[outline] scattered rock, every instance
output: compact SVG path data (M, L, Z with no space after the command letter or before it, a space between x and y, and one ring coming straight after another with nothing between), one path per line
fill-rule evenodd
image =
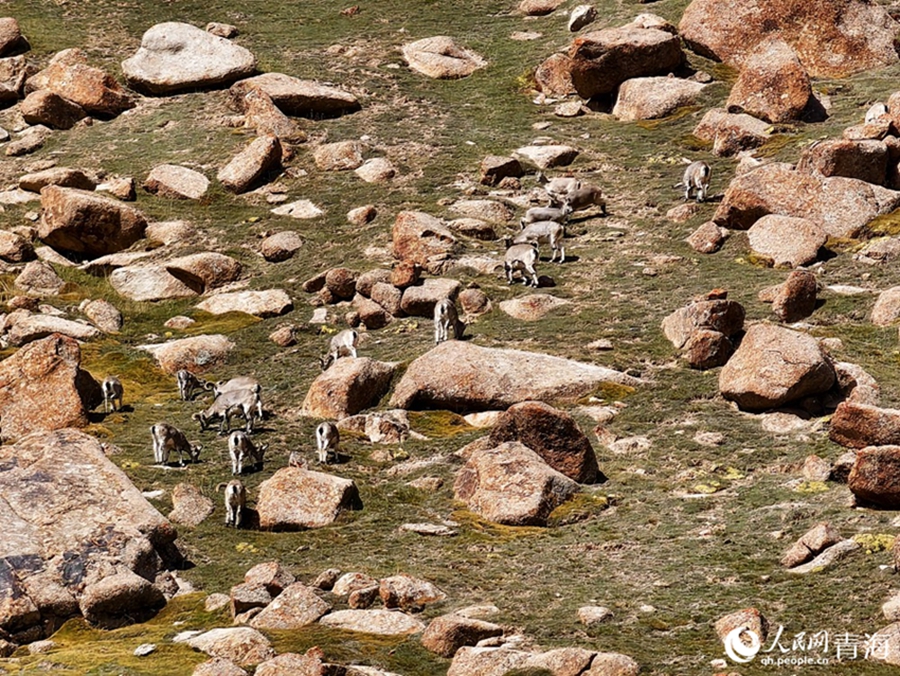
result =
M324 215L326 212L307 199L301 199L277 207L271 210L273 214L304 220L314 219Z
M242 265L232 257L216 252L207 251L188 255L169 260L165 265L165 270L190 287L202 293L238 280L242 271Z
M355 208L349 211L346 216L348 223L359 226L365 225L374 220L377 215L377 210L374 205L366 205L364 206Z
M808 104L812 94L809 77L793 50L787 43L778 39L771 39L760 43L745 58L739 75L726 104L730 112L744 112L772 123L786 122L800 119Z
M20 111L24 120L30 125L42 125L54 129L70 129L87 115L84 109L76 103L65 98L54 92L47 90L38 90L29 94L20 104Z
M396 175L396 170L392 163L386 158L374 158L366 161L355 170L356 175L368 183L380 183L388 181Z
M768 636L769 622L756 608L751 607L731 613L722 617L715 622L714 627L716 634L723 643L729 635L738 628L743 628L739 635L739 639L744 646L749 648L753 643L752 637L746 632L752 632L760 642L765 642Z
M121 313L114 305L103 299L95 299L82 304L81 309L84 313L94 324L98 328L105 333L114 334L119 332L123 324L123 317Z
M192 676L247 676L247 672L242 669L232 662L224 658L216 657L197 665L192 673Z
M241 312L260 317L271 317L281 315L293 309L293 304L289 296L284 290L278 289L259 291L246 291L218 294L210 297L195 306L201 310L214 314L223 314L229 312Z
M332 591L335 595L341 597L348 596L354 591L373 587L378 588L380 582L372 577L364 573L356 572L351 572L343 575L334 583Z
M608 608L600 606L584 606L578 609L577 613L579 621L586 626L590 626L602 623L607 621L613 617L613 612Z
M693 131L694 136L713 143L713 152L719 156L730 156L762 146L770 137L770 125L750 115L730 113L721 108L713 108L707 112Z
M465 316L468 318L473 318L491 311L492 307L491 301L485 293L479 288L469 288L459 291L458 300Z
M887 145L882 141L868 140L827 139L806 147L802 153L797 165L799 170L814 174L822 177L839 176L856 179L881 186L886 183L890 155Z
M0 56L7 56L12 53L29 50L30 46L27 40L22 34L18 23L16 19L11 17L0 18Z
M447 595L430 582L416 578L406 574L399 574L381 580L378 593L385 607L389 609L398 608L408 612L420 612L426 604L444 601Z
M188 483L179 483L172 490L173 509L167 517L172 521L190 527L195 527L204 521L214 511L214 503L209 498L205 497L200 489Z
M759 219L749 228L748 235L751 248L756 253L773 259L775 266L787 265L793 268L812 263L817 259L819 251L826 243L827 235L816 223L808 219L770 214Z
M404 211L398 214L392 229L392 255L399 260L419 265L424 269L435 274L439 274L443 264L459 251L459 245L455 236L439 219L421 212Z
M242 102L249 91L257 89L268 95L276 106L287 115L319 118L323 116L333 116L357 111L361 107L356 97L349 93L333 87L322 85L312 81L302 80L280 73L266 73L234 83L229 90L234 106L240 110Z
M449 210L464 217L479 219L483 221L498 223L507 223L512 221L514 216L513 211L506 205L494 200L460 200L450 205Z
M570 305L571 301L546 294L531 294L500 302L500 309L507 314L517 319L525 321L537 321L553 310Z
M260 485L257 506L261 528L267 530L298 530L323 527L331 524L343 511L363 509L358 491L353 481L328 474L310 471L294 467L284 467Z
M253 187L263 176L267 171L281 163L282 153L281 145L277 137L269 135L259 136L234 157L229 163L218 172L217 178L227 190L237 194L245 192Z
M313 150L313 156L317 168L322 171L334 171L355 170L363 164L363 149L361 143L357 141L343 141L320 145Z
M297 124L283 113L266 93L258 89L252 89L246 93L241 102L240 106L244 113L244 127L255 130L258 136L267 135L273 136L285 143L304 143L307 139L307 135Z
M182 166L165 164L154 167L151 171L143 185L144 189L153 194L163 197L175 199L191 199L196 200L201 198L208 192L209 180L201 173Z
M546 95L557 97L565 97L576 93L571 74L573 60L564 54L557 53L550 56L537 67L534 74L535 82L539 90Z
M831 463L814 454L807 457L802 468L802 475L805 480L823 482L828 481L831 477L832 470Z
M24 175L19 179L19 189L40 193L41 189L48 185L54 185L62 187L76 188L82 190L93 191L96 186L96 182L81 171L62 167L55 167L48 169Z
M46 127L42 125L36 125L27 129L20 134L18 139L7 144L4 151L7 156L16 157L32 153L43 147L44 143L51 134L51 131Z
M870 318L873 324L880 326L888 326L894 323L900 316L900 285L886 290L880 293L873 308Z
M802 575L819 572L824 570L854 551L860 549L860 545L855 541L851 539L842 540L836 544L826 549L812 560L804 564L790 568L787 572L794 574Z
M187 641L190 646L211 656L223 658L240 665L255 665L273 657L275 653L269 641L257 630L247 627L235 627L233 628L218 628L210 630L192 638Z
M678 349L684 348L692 336L699 331L703 330L716 331L729 338L736 335L742 331L745 314L744 308L737 302L722 298L718 299L696 301L675 311L664 319L662 323L662 329L667 339Z
M55 334L70 337L80 341L85 341L95 339L101 335L97 329L87 324L45 314L31 314L26 310L21 310L7 316L7 329L6 340L10 345L19 346ZM18 315L14 321L10 321L14 314Z
M773 311L783 322L792 323L805 318L812 314L816 306L817 284L815 275L811 272L806 270L794 270L783 284L777 286L773 295Z
M354 359L347 357L339 359L313 381L303 402L302 411L303 415L319 418L338 419L353 415L375 404L387 391L396 368L397 364L372 360L364 357Z
M166 22L155 25L144 33L139 50L130 58L122 62L122 71L129 85L136 89L156 95L221 86L253 74L256 69L256 59L248 50L225 39L188 24L176 22Z
M826 522L818 524L806 533L790 547L781 560L781 565L787 568L793 568L813 558L823 550L840 542L842 538L839 532Z
M831 419L829 434L831 440L845 447L860 449L870 446L889 446L900 445L900 410L879 407L851 401L844 401L837 408Z
M119 199L126 201L135 201L136 197L136 192L134 179L130 177L113 177L98 185L95 189L99 192L107 192ZM148 231L152 227L148 225Z
M527 16L544 16L551 13L564 3L565 0L521 0L518 8L521 13Z
M319 624L338 629L385 636L402 636L422 632L425 628L425 624L413 617L402 612L383 610L373 610L352 609L333 612L326 615L319 620Z
M730 339L720 332L706 329L700 329L693 333L684 346L684 355L688 362L690 367L699 370L706 370L724 365L732 355L734 351L734 346Z
M175 340L160 344L144 344L137 348L150 352L164 372L173 375L179 370L184 369L196 374L204 372L223 363L229 352L236 346L227 337L215 334L213 335L202 335Z
M457 280L448 278L427 278L420 285L406 287L403 292L400 303L401 311L409 316L416 316L428 318L433 318L435 305L442 300L447 299L455 302L461 285Z
M162 592L146 579L128 569L105 577L91 584L86 584L79 600L79 609L86 620L103 628L114 628L133 623L138 615L146 617L165 605L166 601Z
M483 158L480 168L480 182L485 185L495 186L503 179L509 177L519 178L525 173L518 160L512 157L491 155Z
M597 12L595 8L591 5L580 5L571 10L568 25L569 32L576 32L588 25L592 23L596 20Z
M484 639L503 635L503 629L498 625L480 620L453 614L439 616L431 621L421 638L422 644L427 650L446 658L452 658L458 649L464 646L473 646Z
M578 150L572 147L565 145L532 145L518 148L514 154L521 157L539 168L544 169L562 166L566 166L572 163L579 154Z
M706 85L688 80L666 77L641 77L627 80L620 85L615 105L612 112L616 118L626 121L646 120L664 117L673 113L679 108L694 104L698 96Z
M709 254L717 252L721 247L725 240L727 235L727 230L718 226L713 221L708 221L699 227L685 240L691 248L700 253Z
M196 296L199 292L170 273L163 266L153 265L128 265L113 270L109 277L110 284L117 293L123 297L135 301L155 301Z
M466 77L488 64L480 55L458 46L450 36L436 36L423 39L404 45L402 49L403 56L412 70L432 78L441 79L454 79Z
M317 596L312 588L298 582L290 585L256 616L251 620L250 625L255 628L266 630L293 630L309 625L315 622L331 609L331 605Z
M39 260L28 263L14 281L15 287L25 292L41 296L52 295L58 295L65 285L65 281L59 276L50 264Z
M82 50L76 48L65 50L56 54L50 61L46 68L28 79L25 91L48 90L78 105L88 113L104 116L115 116L126 110L133 108L135 104L133 99L110 74L88 65L87 58Z

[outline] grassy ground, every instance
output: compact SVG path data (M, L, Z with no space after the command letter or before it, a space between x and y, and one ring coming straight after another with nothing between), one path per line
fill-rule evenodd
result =
M565 120L532 103L528 74L541 60L570 41L562 13L528 20L513 12L515 3L371 0L352 18L338 13L351 3L181 2L9 0L0 13L18 18L39 65L63 47L83 47L92 61L118 74L118 63L134 51L144 30L162 20L231 22L242 30L237 41L257 54L262 69L337 83L359 95L364 110L338 119L300 121L314 141L369 137L370 154L390 157L401 176L388 186L364 184L351 173L318 173L304 145L291 163L307 175L278 177L292 199L309 198L328 211L322 219L305 223L274 216L261 196L234 197L215 188L203 203L172 202L141 193L137 205L154 220L189 219L201 234L190 248L220 250L242 260L252 288L285 287L295 299L296 310L285 318L261 321L203 316L187 301L152 304L123 302L103 279L61 269L72 290L54 304L73 309L83 297L108 297L128 318L121 335L84 347L85 364L97 377L119 373L126 387L126 411L97 419L92 429L123 449L114 459L141 489L167 491L155 504L165 514L171 507L169 492L176 483L190 480L210 494L228 474L224 440L199 432L189 418L202 404L180 402L173 379L159 372L135 345L162 337L223 331L238 345L215 379L253 372L263 383L266 404L274 413L260 437L272 445L264 471L244 477L251 493L297 450L312 458L314 421L293 416L315 374L328 337L305 329L296 348L279 349L266 338L281 322L307 323L313 311L299 285L318 271L340 264L362 271L387 264L362 256L367 247L387 245L395 213L411 208L447 216L438 200L459 197L457 175L475 176L486 154L506 154L542 135L582 149L571 170L600 184L609 196L610 216L579 219L566 248L578 261L541 268L557 280L552 293L577 301L539 322L523 325L496 310L469 328L477 344L538 350L640 372L655 383L623 398L626 407L609 427L618 436L646 435L650 448L619 456L594 443L608 482L555 515L552 529L501 528L478 520L453 503L454 451L481 434L426 413L414 422L430 439L405 443L396 455L441 460L408 476L390 477L371 445L355 438L344 444L353 460L330 470L356 480L365 508L322 530L289 534L226 530L218 513L195 529L181 528L180 540L195 566L183 575L205 592L226 592L253 564L277 558L304 581L331 567L385 576L402 571L433 580L450 599L425 611L426 618L473 603L493 602L501 608L500 622L546 648L571 645L628 653L650 674L713 673L709 661L724 655L710 625L726 612L754 605L789 637L802 631L862 634L881 628L880 605L900 582L877 568L891 561L887 552L858 553L824 573L800 578L783 573L777 562L787 546L814 524L828 519L845 535L895 532L894 513L849 509L847 488L834 484L797 488L798 466L812 452L832 460L842 453L817 425L809 431L777 436L763 431L758 418L739 413L717 396L716 374L689 371L658 329L663 317L695 296L720 286L745 305L749 321L769 318L769 308L755 298L760 289L783 280L788 272L749 264L746 236L735 232L718 255L696 255L682 240L715 211L710 202L687 224L672 224L663 215L679 202L680 158L705 159L713 166L712 192L723 193L735 162L714 158L690 133L703 111L728 97L726 84L709 87L698 110L653 124L624 124L600 113ZM91 127L56 134L35 156L3 160L0 179L11 184L37 160L142 178L159 162L181 163L211 175L251 138L220 123L229 112L224 91L143 100L135 111ZM104 634L73 620L55 638L61 647L46 655L0 660L10 673L187 674L202 656L165 641L179 630L227 623L227 617L202 612L202 598L191 597L172 604L150 623ZM875 297L843 298L826 292L823 305L810 320L813 335L843 340L836 357L860 364L880 380L885 405L900 405L896 329L872 327L865 319ZM330 660L378 665L409 676L443 674L449 662L426 653L416 641L381 641L312 629L272 636L280 651L322 646ZM814 83L832 98L831 117L819 125L798 125L763 150L772 157L793 162L801 146L860 120L869 103L893 93L900 67L841 81ZM462 81L438 83L401 68L400 44L435 34L451 34L489 59L491 66ZM202 464L168 472L152 467L148 426L162 419L184 428L205 445ZM408 318L367 336L361 354L407 362L430 347L430 322ZM824 264L821 281L884 288L900 283L896 268L866 266L844 253ZM307 243L288 263L267 264L253 252L260 233L295 228ZM397 532L401 523L441 518L459 521L457 538L432 539ZM641 4L600 0L601 25L618 25L648 8ZM589 602L609 606L615 619L591 630L577 623L575 610ZM492 277L469 275L495 302L528 293ZM882 674L893 670L856 659L829 666L828 674ZM379 217L363 229L346 224L345 212L368 202L378 206ZM676 23L687 0L660 0L649 9ZM441 476L445 487L431 494L404 485L420 475ZM199 320L188 332L168 331L161 324L178 313ZM8 208L0 216L6 226L19 225L35 204ZM722 432L724 443L710 448L693 440L700 431ZM157 641L161 648L146 659L132 657L134 646ZM517 30L538 30L544 37L528 43L508 39ZM610 338L613 351L585 354L586 343ZM726 70L692 56L693 65L730 78ZM0 125L14 127L13 110L0 111ZM738 669L746 675L773 672L759 665ZM471 251L499 249L491 243L468 242ZM594 423L575 413L587 433ZM694 498L700 485L716 491Z

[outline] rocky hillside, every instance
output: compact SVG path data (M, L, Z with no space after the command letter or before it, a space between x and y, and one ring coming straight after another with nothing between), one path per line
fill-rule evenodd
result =
M896 563L900 558L900 378L896 374L900 312L900 68L898 8L864 0L661 0L645 4L532 0L508 3L170 3L9 1L0 9L0 441L0 673L611 676L682 673L770 674L776 659L813 660L826 673L891 674L900 660Z

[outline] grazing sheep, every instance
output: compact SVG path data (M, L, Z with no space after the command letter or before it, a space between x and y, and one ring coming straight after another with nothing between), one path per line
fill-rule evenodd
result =
M101 386L103 396L105 413L110 413L110 406L113 411L121 410L123 403L123 385L117 376L107 376L104 380Z
M518 270L521 274L522 283L526 285L530 283L534 286L538 287L538 278L536 270L536 264L539 258L537 246L533 243L519 243L508 246L504 259L504 267L507 280L509 284L513 284L513 273Z
M248 376L239 376L226 381L218 381L212 387L215 398L226 392L241 390L249 390L255 392L259 400L257 413L259 419L263 419L263 406L261 400L261 385L255 378Z
M225 520L226 526L231 525L235 528L240 528L243 517L243 512L246 506L246 489L240 480L235 479L226 483L223 482L217 485L216 490L218 493L224 486L224 502L226 515Z
M582 185L569 193L565 200L571 210L570 213L583 210L593 206L599 206L601 210L601 214L606 215L606 203L602 196L601 190L599 187L591 185Z
M563 203L561 207L534 207L527 210L525 214L520 220L520 226L524 229L528 224L543 221L554 221L565 225L568 221L568 217L572 212L571 204Z
M176 375L180 396L183 401L187 401L191 399L195 389L211 389L212 385L206 381L199 378L192 373L184 369L177 371Z
M565 233L565 229L563 225L554 221L540 221L529 224L512 240L513 244L535 243L536 244L549 243L552 250L551 263L555 260L557 253L561 254L559 263L563 263L565 259L565 249L562 243Z
M223 393L215 399L211 406L204 411L193 414L192 419L199 421L201 426L201 431L206 430L218 418L222 418L218 434L222 435L227 434L230 429L230 416L234 413L240 413L246 419L246 434L252 434L254 420L259 409L259 398L257 393L251 390L236 390Z
M685 201L690 200L692 192L696 192L696 199L698 203L705 200L708 192L711 172L709 165L703 161L695 161L686 167L682 181L674 187L683 187L685 191Z
M168 464L170 452L175 451L179 453L179 464L184 465L184 454L187 453L193 463L198 461L202 446L198 444L191 444L187 439L184 433L175 427L166 423L158 423L151 426L150 431L152 439L155 463L164 465Z
M229 452L232 464L232 475L240 475L243 471L244 463L248 460L252 459L255 467L258 470L262 469L264 455L269 446L268 444L264 444L258 447L254 444L246 433L239 430L232 432L228 440Z
M316 438L318 462L328 464L329 454L333 454L337 460L337 449L339 444L340 438L339 430L335 424L331 422L324 422L319 424L316 430Z
M867 124L875 122L881 118L887 116L889 113L887 106L881 102L877 102L868 109L865 115L865 123Z
M571 177L558 177L550 179L541 172L538 172L537 177L538 182L542 184L550 199L550 206L554 206L562 204L568 195L572 192L582 187L582 182L578 179Z
M435 343L437 344L450 339L450 334L452 330L454 340L461 340L466 325L459 320L458 312L454 301L446 297L434 305L434 315Z
M346 356L357 357L357 348L359 337L358 332L352 329L348 329L340 332L331 338L328 356L319 359L323 371L327 370L331 364L341 357Z

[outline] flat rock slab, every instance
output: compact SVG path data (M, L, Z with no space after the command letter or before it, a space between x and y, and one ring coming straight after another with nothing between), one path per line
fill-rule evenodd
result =
M265 73L260 75L242 80L232 85L229 91L233 101L238 105L250 90L259 89L266 93L280 110L287 115L296 116L331 116L359 110L361 106L355 96L338 88L322 85L313 81L299 79L280 73Z
M293 303L285 290L275 289L263 291L247 291L218 294L207 299L197 305L198 309L215 314L221 314L229 312L242 312L260 317L271 317L281 315L293 309Z
M571 301L546 294L533 294L500 302L500 309L511 317L525 321L537 321L555 309L569 305Z
M271 210L273 214L304 220L314 219L324 215L325 211L307 199L296 200L296 201L281 205Z
M514 152L515 156L522 158L542 169L564 166L571 164L579 154L578 150L570 146L564 145L533 145L521 147Z
M175 199L189 199L196 200L202 198L207 192L209 185L209 180L202 173L182 166L165 164L154 167L151 171L144 183L144 189L153 194L163 197Z
M122 62L122 71L129 85L137 89L159 95L185 90L225 85L253 74L256 69L256 59L248 50L228 40L211 34L199 28L181 22L165 22L154 26L144 33L138 53Z
M776 266L785 265L792 267L810 264L817 259L819 250L826 243L827 235L817 224L807 219L773 215L767 215L757 221L748 232L750 246L756 253L772 258Z
M161 370L172 375L182 368L197 373L210 369L222 363L235 345L225 335L214 334L196 336L167 342L160 344L145 344L137 347L148 352L157 360Z
M404 57L412 70L432 78L441 79L454 79L466 77L488 64L479 54L458 46L450 36L435 36L429 38L425 38L403 46L402 51Z
M624 121L648 120L664 117L674 112L681 107L694 104L705 85L697 82L677 78L661 77L632 78L621 84L612 114L617 118Z
M33 314L18 318L13 325L7 335L7 339L11 345L20 346L48 336L54 333L58 333L80 341L92 340L102 335L99 330L87 324L70 320L60 317L42 314Z
M426 625L416 618L406 613L386 610L364 610L350 609L330 613L319 620L320 624L337 629L386 636L400 636L414 634L424 631Z
M294 583L285 588L276 598L250 621L251 626L258 629L288 630L301 628L315 622L331 609L330 605L316 594L312 588L300 583Z
M267 638L257 630L247 627L230 627L228 628L216 628L189 639L187 643L193 648L214 657L222 657L242 666L255 665L275 656L275 652Z
M506 349L486 348L462 341L446 341L412 362L397 386L390 402L391 407L409 409L435 408L461 411L500 410L522 401L535 400L551 403L555 401L574 401L592 392L603 383L612 383L633 387L642 384L640 380L609 368L574 361L549 355ZM453 364L453 369L447 368L447 364Z
M851 539L846 539L826 549L811 561L787 570L786 572L797 575L801 575L819 572L824 570L856 550L860 549L860 545L855 541Z
M261 528L275 530L297 530L323 527L332 523L343 511L363 509L357 488L353 481L329 474L292 467L286 467L279 470L270 478L260 485L257 506Z
M130 265L115 269L109 277L110 284L120 296L135 301L157 301L196 296L200 294L198 290L189 286L169 272L161 265Z

